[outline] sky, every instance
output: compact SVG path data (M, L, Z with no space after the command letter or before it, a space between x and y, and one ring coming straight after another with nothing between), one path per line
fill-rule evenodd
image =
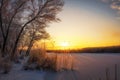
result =
M120 45L120 11L119 13L120 9L120 5L119 7L120 1L118 0L65 0L65 4L62 11L57 15L61 20L61 22L55 23L55 22L49 25L49 26L47 29L47 30L50 34L53 42L55 46L59 46L64 43L67 43L69 46L69 48L76 48L93 47L110 46Z

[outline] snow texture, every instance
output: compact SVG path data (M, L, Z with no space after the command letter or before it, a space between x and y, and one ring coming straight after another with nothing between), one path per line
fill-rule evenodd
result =
M26 71L22 69L23 65L20 65L26 63L22 61L22 63L20 64L14 64L12 69L10 73L8 74L0 74L0 80L99 80L100 77L101 79L102 80L106 80L105 72L106 68L109 68L109 74L110 80L114 80L114 68L116 63L118 66L118 80L120 80L120 76L119 78L120 72L120 54L72 54L72 55L74 58L74 69L76 70L70 71L53 72L51 71L38 71L34 70L32 71L28 70Z

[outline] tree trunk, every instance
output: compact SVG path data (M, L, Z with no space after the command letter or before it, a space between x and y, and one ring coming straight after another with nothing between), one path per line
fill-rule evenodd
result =
M2 52L2 57L4 57L6 53L5 52L6 43L7 39L5 38L3 41Z
M27 51L26 52L26 56L28 56L30 52L33 45L34 36L32 36L32 38L28 47Z
M16 52L16 51L18 44L20 38L25 27L34 20L36 19L36 15L35 17L30 20L31 21L25 22L27 23L23 25L16 39L15 44L12 51L11 56L11 60L13 60L14 56L14 55Z

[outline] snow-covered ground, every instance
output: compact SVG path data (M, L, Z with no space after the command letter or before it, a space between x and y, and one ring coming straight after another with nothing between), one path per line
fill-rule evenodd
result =
M42 71L35 71L37 70L31 71L25 71L22 69L22 65L20 64L14 64L12 70L9 74L0 74L0 80L99 80L100 77L101 79L102 80L106 80L105 71L107 67L109 70L109 74L108 74L110 78L110 80L114 80L114 68L116 63L118 67L118 80L120 80L120 54L72 54L72 55L74 58L74 69L76 70L72 71L66 71L58 72Z

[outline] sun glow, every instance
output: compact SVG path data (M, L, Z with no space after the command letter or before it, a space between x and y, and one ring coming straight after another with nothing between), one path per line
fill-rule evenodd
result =
M94 7L90 5L83 5L81 2L85 2L83 1L85 0L73 0L73 2L78 3L80 4L76 5L75 5L71 8L68 7L73 5L72 0L68 1L66 0L67 3L66 3L63 11L58 15L62 21L59 23L54 23L49 25L52 27L47 28L48 31L53 38L55 42L55 46L54 49L68 48L73 49L83 48L90 47L99 47L120 45L120 27L119 27L120 25L117 19L116 18L114 19L115 16L111 16L114 15L108 11L108 13L107 14L106 7L107 6L103 6L105 7L105 12L104 9L99 8L98 6L94 5ZM93 0L97 2L99 1L95 0ZM102 6L104 5L100 3ZM65 42L63 41L67 41L68 42ZM70 46L69 44L70 41ZM82 1L80 2L78 1ZM85 1L86 3L86 0ZM98 8L100 9L97 9ZM102 10L104 11L101 11Z
M60 46L64 47L68 47L69 45L69 43L67 42L62 42L61 41Z

